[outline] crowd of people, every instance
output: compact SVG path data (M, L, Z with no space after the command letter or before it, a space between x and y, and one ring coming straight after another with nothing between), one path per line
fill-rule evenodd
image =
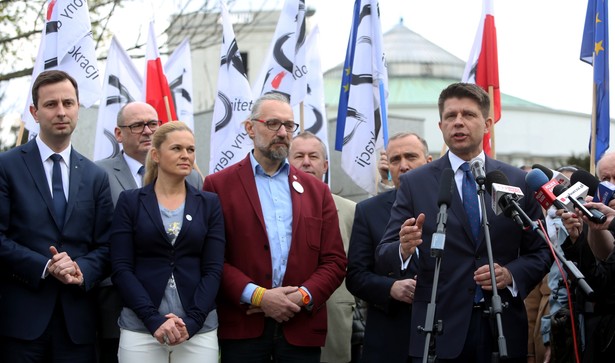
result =
M329 168L326 144L311 132L299 132L287 97L273 92L257 98L243 127L255 146L242 161L204 178L195 170L195 136L183 122L161 123L153 106L140 102L129 102L118 112L115 138L123 150L114 158L92 162L74 150L70 140L77 124L79 105L78 84L63 71L43 71L34 81L30 111L41 130L30 142L0 154L0 362L338 362L568 362L608 362L615 354L615 200L585 204L605 214L607 222L597 223L576 210L541 209L525 182L526 171L484 155L483 138L492 123L489 95L474 84L454 83L443 89L438 100L439 128L449 151L434 161L423 137L407 131L391 135L378 163L379 194L357 203L333 194L323 181ZM514 202L531 221L545 221L552 246L576 264L595 293L591 298L564 286L569 279L560 272L549 245L532 228L521 228L511 216L484 207L492 198L477 175L476 164L487 174L499 173L528 197ZM607 153L596 166L599 181L615 183L615 153ZM441 261L433 257L432 237L445 232ZM450 185L446 218L442 221L442 186ZM579 168L571 166L558 171L571 173ZM436 329L424 330L430 318Z

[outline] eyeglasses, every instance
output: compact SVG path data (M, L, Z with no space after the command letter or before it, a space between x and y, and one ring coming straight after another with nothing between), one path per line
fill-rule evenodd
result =
M130 129L131 133L135 134L139 134L143 132L146 125L151 131L155 131L162 123L162 121L158 120L149 120L151 121L143 122L137 122L131 125L122 125L117 127L123 128L122 127Z
M293 132L297 130L299 126L299 125L295 123L292 121L287 121L283 122L279 120L275 119L267 120L256 119L252 119L252 121L257 121L263 123L270 130L275 131L277 132L283 125L287 132Z

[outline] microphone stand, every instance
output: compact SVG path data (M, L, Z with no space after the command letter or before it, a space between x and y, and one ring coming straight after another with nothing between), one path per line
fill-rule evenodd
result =
M498 337L497 335L498 352L493 352L492 362L498 362L500 358L506 359L508 356L507 352L506 339L503 332L501 313L502 315L503 305L497 290L497 285L495 275L495 270L493 257L491 240L489 230L489 223L487 219L486 202L485 204L484 198L485 192L484 179L476 178L476 181L478 185L478 191L477 191L482 214L482 224L484 231L487 250L489 268L491 280L492 293L491 306L488 312L490 313L491 317L495 316L497 331Z
M593 290L587 283L584 276L572 261L567 260L560 250L555 246L551 249L555 252L556 256L566 270L567 274L571 277L571 281L576 284L587 297L591 299L594 294ZM544 242L552 245L538 226L536 222L532 221L520 207L516 201L511 202L513 203L509 203L509 208L514 208L517 212L523 222L520 226L524 229L530 229L539 235Z
M417 327L419 334L424 333L426 334L423 358L422 363L435 363L437 358L436 354L435 335L442 335L443 327L442 320L438 320L434 325L436 306L436 296L440 272L440 268L441 264L445 241L445 234L444 230L447 218L446 210L447 206L443 204L440 207L440 211L437 222L439 227L436 233L433 233L431 247L431 256L435 258L435 267L430 302L427 307L425 325Z

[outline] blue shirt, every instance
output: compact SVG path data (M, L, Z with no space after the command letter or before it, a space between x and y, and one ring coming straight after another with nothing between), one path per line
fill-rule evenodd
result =
M266 174L251 152L250 159L264 219L268 237L272 262L272 288L283 286L282 284L287 265L292 235L292 203L288 179L290 168L287 159L276 172L270 176ZM251 303L251 297L254 291L258 286L250 282L244 290L241 297L241 302L247 303Z

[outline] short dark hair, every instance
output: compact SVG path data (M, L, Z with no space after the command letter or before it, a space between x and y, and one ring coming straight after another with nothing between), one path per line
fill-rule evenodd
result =
M460 83L453 83L443 90L440 95L438 101L438 105L440 117L441 120L445 101L451 98L469 98L477 102L482 114L485 119L489 118L490 100L488 93L475 84L458 82Z
M32 89L32 99L35 109L38 109L38 101L39 97L38 92L41 86L45 86L50 84L54 84L69 80L73 86L75 90L77 98L77 101L79 101L79 97L78 86L76 80L67 73L63 71L59 70L50 70L48 71L44 71L39 74L35 80Z

